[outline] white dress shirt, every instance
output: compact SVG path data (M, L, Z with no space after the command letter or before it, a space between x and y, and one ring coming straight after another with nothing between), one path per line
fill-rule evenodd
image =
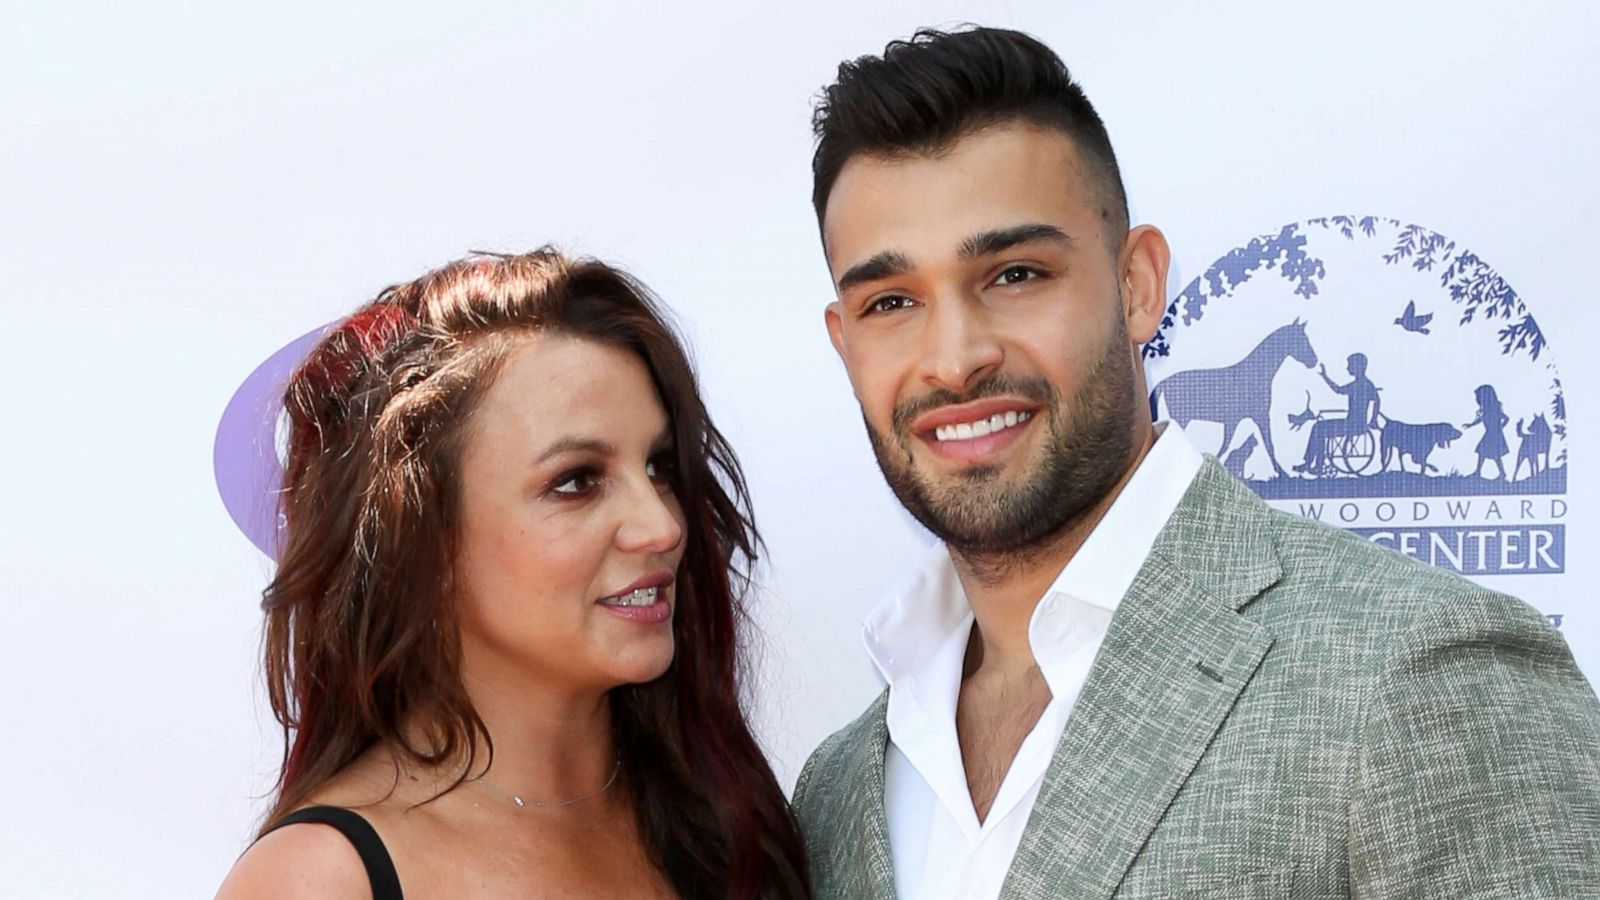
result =
M1029 625L1030 647L1053 697L1012 761L986 818L980 823L971 800L957 738L955 715L964 658L974 618L946 547L937 544L912 576L869 613L864 634L869 654L889 687L885 801L897 896L903 900L990 900L997 897L1019 844L1046 771L1111 620L1165 524L1201 467L1203 457L1180 428L1160 423L1156 441L1113 504L1038 603Z

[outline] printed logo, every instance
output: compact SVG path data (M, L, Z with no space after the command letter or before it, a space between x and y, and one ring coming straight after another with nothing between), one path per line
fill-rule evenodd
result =
M214 475L221 499L231 518L254 545L270 557L275 557L282 523L276 500L283 476L282 459L283 394L290 375L336 321L299 337L271 355L246 377L224 409L215 437L213 457Z
M1172 420L1260 496L1280 508L1338 525L1411 557L1470 576L1564 573L1567 461L1565 401L1562 386L1543 333L1519 296L1486 262L1448 238L1423 227L1375 217L1336 216L1292 224L1231 251L1186 287L1170 306L1155 338L1145 348L1153 414Z

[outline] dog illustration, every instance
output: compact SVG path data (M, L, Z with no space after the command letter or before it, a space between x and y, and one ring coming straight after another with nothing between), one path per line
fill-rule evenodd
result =
M1391 455L1397 460L1400 472L1406 472L1404 458L1409 455L1419 466L1419 473L1424 474L1431 470L1437 472L1437 468L1428 462L1428 457L1434 449L1446 447L1453 441L1461 437L1462 432L1450 423L1411 424L1388 419L1382 427L1380 441L1380 455L1384 471L1388 471Z
M1525 432L1523 425L1523 420L1519 419L1516 426L1517 433L1521 441L1519 445L1516 463L1512 475L1512 480L1516 479L1524 461L1528 462L1530 479L1549 467L1549 455L1551 447L1552 433L1545 416L1541 414L1534 417ZM1540 455L1543 455L1543 466L1540 465Z
M1244 480L1245 476L1243 470L1245 465L1256 448L1258 439L1252 434L1238 447L1228 453L1224 461L1224 467L1238 479Z
M1310 404L1310 392L1306 391L1306 409L1301 413L1289 414L1287 418L1292 431L1300 430L1306 423L1321 419L1321 415L1313 411Z

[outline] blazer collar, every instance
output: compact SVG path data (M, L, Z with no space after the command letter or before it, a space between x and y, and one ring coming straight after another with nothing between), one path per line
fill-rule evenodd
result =
M1069 883L1075 897L1110 897L1255 672L1273 640L1268 632L1237 613L1282 576L1274 541L1271 510L1213 460L1208 460L1172 517L1115 616L1053 758L1001 894L1007 900L1046 895Z

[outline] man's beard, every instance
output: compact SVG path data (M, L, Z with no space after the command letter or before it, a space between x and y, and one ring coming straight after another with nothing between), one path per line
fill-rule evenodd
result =
M942 389L898 405L893 413L893 442L867 422L868 436L883 474L899 501L919 522L975 567L999 574L1050 546L1056 537L1081 520L1111 491L1128 467L1134 453L1135 430L1129 413L1136 405L1136 385L1124 329L1119 327L1093 368L1064 407L1053 385L1039 377L1020 379L998 374L985 379L962 396ZM998 466L972 466L938 484L914 468L909 422L930 409L992 396L1018 396L1040 405L1033 421L1046 429L1042 458L1019 477L1007 481Z

